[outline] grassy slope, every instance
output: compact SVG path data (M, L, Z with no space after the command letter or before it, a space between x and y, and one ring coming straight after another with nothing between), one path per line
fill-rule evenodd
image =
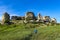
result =
M45 28L42 28L44 27L38 28L38 33L34 35L33 36L31 40L60 40L60 26L49 26Z
M30 39L24 39L27 35L27 38L30 33L31 35L31 31L32 32L34 28L28 28L26 29L24 28L29 26L29 23L28 25L20 24L19 25L18 24L16 28L15 25L0 25L0 39L3 40L60 40L60 26L54 26L42 27L37 27L38 33L37 34L33 34L30 38L29 36Z
M31 33L32 29L25 29L25 27L22 23L22 25L17 25L17 27L12 27L15 25L9 25L11 26L8 25L0 26L0 39L3 40L20 40L25 37L29 35Z

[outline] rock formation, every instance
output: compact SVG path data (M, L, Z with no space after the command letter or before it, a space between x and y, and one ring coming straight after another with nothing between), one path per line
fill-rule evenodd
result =
M27 12L25 16L13 16L12 15L11 20L18 20L22 21L26 23L31 22L31 23L34 22L35 24L35 22L39 23L37 22L41 23L39 22L48 23L46 24L51 23L57 23L57 20L55 18L51 19L50 16L43 16L45 17L41 16L40 12L36 18L33 12ZM5 12L2 18L2 24L7 23L9 23L10 19L10 15L6 12Z
M22 18L18 16L13 16L12 15L11 20L22 20Z
M2 17L2 24L7 23L10 21L10 15L6 12L5 12Z
M44 23L49 22L51 22L51 20L50 16L44 16L43 19Z
M57 20L54 18L52 18L51 21L51 23L57 23Z
M39 12L37 19L37 22L42 22L43 20L43 18Z
M35 16L33 12L27 12L25 16L25 19L26 21L35 20Z

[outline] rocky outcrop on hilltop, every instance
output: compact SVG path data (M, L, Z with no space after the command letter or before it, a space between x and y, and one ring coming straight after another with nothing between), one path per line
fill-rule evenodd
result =
M10 15L6 12L5 12L2 17L2 24L7 23L11 22L10 21Z

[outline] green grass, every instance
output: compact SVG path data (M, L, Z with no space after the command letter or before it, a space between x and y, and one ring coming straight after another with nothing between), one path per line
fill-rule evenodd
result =
M35 39L36 40L60 40L60 26L49 26L44 28L42 27L38 28L38 32L35 36L34 34L31 40Z
M0 39L3 40L15 40L19 39L19 40L28 35L31 33L32 29L25 29L25 25L23 24L19 25L15 26L17 27L12 27L15 25L4 25L0 26Z
M30 23L28 24L19 24L15 25L17 24L7 25L0 25L0 40L60 40L60 25L54 26L41 26L36 24L32 24ZM33 31L35 27L37 28L38 32L37 34L30 34L34 32ZM31 35L33 36L28 36Z

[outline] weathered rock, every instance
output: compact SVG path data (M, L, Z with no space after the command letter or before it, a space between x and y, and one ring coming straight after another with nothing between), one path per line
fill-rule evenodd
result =
M40 13L38 15L37 22L42 22L43 20L43 18Z
M43 19L44 22L50 22L51 20L50 16L44 16Z
M33 12L27 12L25 16L25 19L26 21L31 20L35 20L35 16Z
M2 17L2 24L7 23L11 22L10 21L10 15L6 12L5 12Z
M17 20L17 16L13 16L12 15L11 20Z
M25 20L25 19L24 15L22 18L21 16L21 20Z
M11 20L21 20L22 18L18 16L13 16L12 15Z
M57 20L54 18L52 18L51 21L51 23L57 23Z
M25 20L25 17L17 16L13 16L12 15L11 20Z

